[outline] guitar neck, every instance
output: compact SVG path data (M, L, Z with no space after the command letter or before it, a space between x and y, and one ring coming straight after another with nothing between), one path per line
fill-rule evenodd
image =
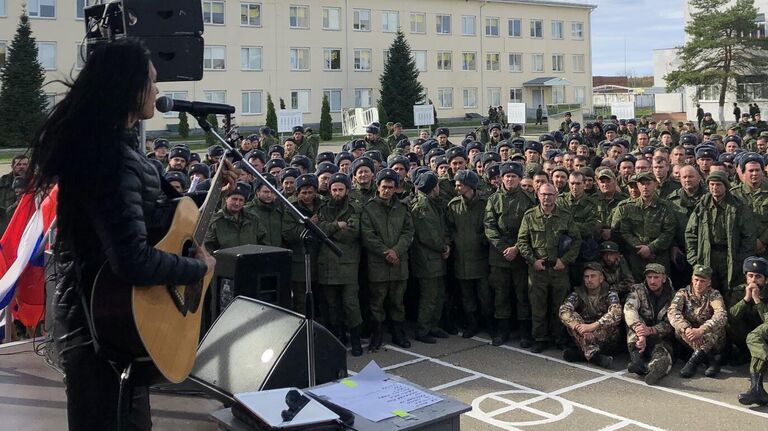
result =
M221 191L223 179L222 173L225 169L222 165L224 163L220 163L212 180L208 193L204 202L200 209L200 216L194 232L193 238L195 245L201 245L203 241L209 225L211 218L216 210L217 206L221 199Z

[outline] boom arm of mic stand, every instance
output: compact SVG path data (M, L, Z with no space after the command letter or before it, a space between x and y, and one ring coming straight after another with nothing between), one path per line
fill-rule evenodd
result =
M268 187L289 210L292 216L299 222L316 238L321 240L336 256L341 257L343 252L318 226L300 212L286 197L264 178L263 174L257 171L251 164L247 162L243 164L245 169L255 177L260 179L262 183ZM204 116L195 116L200 126L203 130L212 134L226 148L236 161L243 160L243 156L237 151L213 129Z

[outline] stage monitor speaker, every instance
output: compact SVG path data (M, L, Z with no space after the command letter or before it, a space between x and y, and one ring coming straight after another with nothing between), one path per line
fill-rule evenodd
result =
M203 33L202 2L198 0L165 0L161 1L133 0L123 0L123 7L127 35L132 37L159 36L199 36Z
M308 384L306 320L299 314L270 304L244 297L237 297L216 321L201 342L190 378L223 403L230 404L234 402L233 394L238 393L289 387L307 388ZM329 332L315 321L314 325L315 345L316 384L322 384L347 376L346 348Z

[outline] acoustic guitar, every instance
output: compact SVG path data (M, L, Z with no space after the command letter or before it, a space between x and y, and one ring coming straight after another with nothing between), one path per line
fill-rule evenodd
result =
M162 285L148 286L131 286L115 274L107 261L101 268L94 281L90 303L94 336L102 350L108 358L119 361L125 359L139 365L139 369L134 372L141 383L150 384L162 381L162 377L173 383L182 382L189 374L193 366L201 329L202 302L213 273L209 271L200 284L193 286ZM215 174L203 205L199 208L189 196L178 199L170 227L166 235L155 245L155 249L187 257L191 256L196 246L202 244L207 228L221 198L222 166Z

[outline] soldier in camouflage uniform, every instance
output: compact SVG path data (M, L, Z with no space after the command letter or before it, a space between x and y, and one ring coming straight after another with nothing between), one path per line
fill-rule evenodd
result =
M618 245L612 241L604 241L600 247L600 262L603 268L606 283L608 283L612 290L616 291L619 295L620 299L623 304L631 288L635 283L634 278L625 259L620 253Z
M283 212L281 207L276 201L276 196L268 186L260 181L257 181L254 197L245 205L244 210L254 216L264 228L266 232L265 245L277 247L282 247L282 220ZM271 181L273 185L276 185L273 176L267 175L267 181Z
M693 350L691 357L680 372L681 377L686 378L692 377L700 365L708 362L709 365L705 372L706 377L714 377L720 372L720 351L724 348L726 337L727 311L722 296L719 292L711 287L712 268L702 265L695 265L691 285L676 292L668 311L668 317L670 324L674 327L677 340Z
M762 258L750 257L743 263L743 270L746 276L746 284L741 286L744 295L729 310L733 319L738 320L749 326L750 331L746 338L746 342L751 354L750 371L750 387L748 391L738 396L739 403L746 405L756 404L763 405L768 405L768 395L762 385L768 362L768 304L768 288L766 288L766 277L768 277L768 261Z
M558 318L559 305L565 301L570 290L568 267L576 260L581 244L581 238L573 223L573 218L569 212L556 206L556 188L550 184L544 184L540 186L537 194L539 205L529 209L524 215L520 226L517 242L520 254L528 264L528 283L532 317L532 334L535 342L530 351L540 354L547 346L548 341L552 336L560 348L564 347L568 341L563 328Z
M570 212L573 218L575 226L579 233L582 240L582 247L576 262L569 268L572 285L579 284L582 276L582 267L585 262L597 260L598 246L596 239L598 225L597 216L597 199L585 193L585 176L580 171L575 171L568 176L568 191L562 194L557 198L556 205Z
M597 222L599 226L599 231L600 237L603 241L612 240L611 223L611 218L613 210L617 207L619 203L627 199L628 195L622 192L619 188L617 183L615 174L608 168L599 168L597 172L598 187L599 191L597 198Z
M394 152L396 148L398 143L403 140L408 140L409 138L403 134L403 129L401 123L398 122L393 125L393 130L392 134L387 137L387 144L390 149L390 152Z
M756 153L748 153L741 158L739 163L741 183L730 188L732 194L750 206L754 215L755 235L757 239L756 244L756 252L758 256L765 257L768 255L768 227L768 181L765 180L763 171L765 164L763 157Z
M579 349L567 348L563 353L564 359L570 362L575 362L585 359L604 368L611 368L613 361L612 356L603 353L617 345L620 332L619 328L622 318L622 311L618 294L612 290L605 281L601 264L594 262L585 264L583 272L583 284L575 288L560 307L559 312L560 319L577 345Z
M259 220L250 213L243 210L246 201L251 195L251 186L245 183L238 182L236 187L230 192L225 200L223 208L217 211L212 218L204 239L204 245L207 250L212 253L217 250L249 244L264 244L266 240L266 232Z
M279 141L272 135L272 130L267 127L262 127L260 130L261 138L259 142L260 149L266 153L267 153L270 148L274 145L279 145Z
M657 264L648 264L645 269L645 279L643 283L633 285L624 306L624 317L627 328L627 343L630 356L629 372L645 376L645 382L652 385L670 372L673 362L673 350L674 329L668 319L668 310L674 294L672 287L668 281L664 266ZM649 357L649 363L644 361Z
M376 150L380 151L382 157L385 161L389 156L391 151L387 142L383 140L380 136L380 132L379 127L373 125L369 125L366 129L366 134L365 138L366 146L366 151Z
M360 157L353 162L350 171L350 175L353 180L353 188L350 194L350 199L358 203L359 206L364 206L369 200L375 196L376 190L376 186L374 182L374 163L369 157Z

